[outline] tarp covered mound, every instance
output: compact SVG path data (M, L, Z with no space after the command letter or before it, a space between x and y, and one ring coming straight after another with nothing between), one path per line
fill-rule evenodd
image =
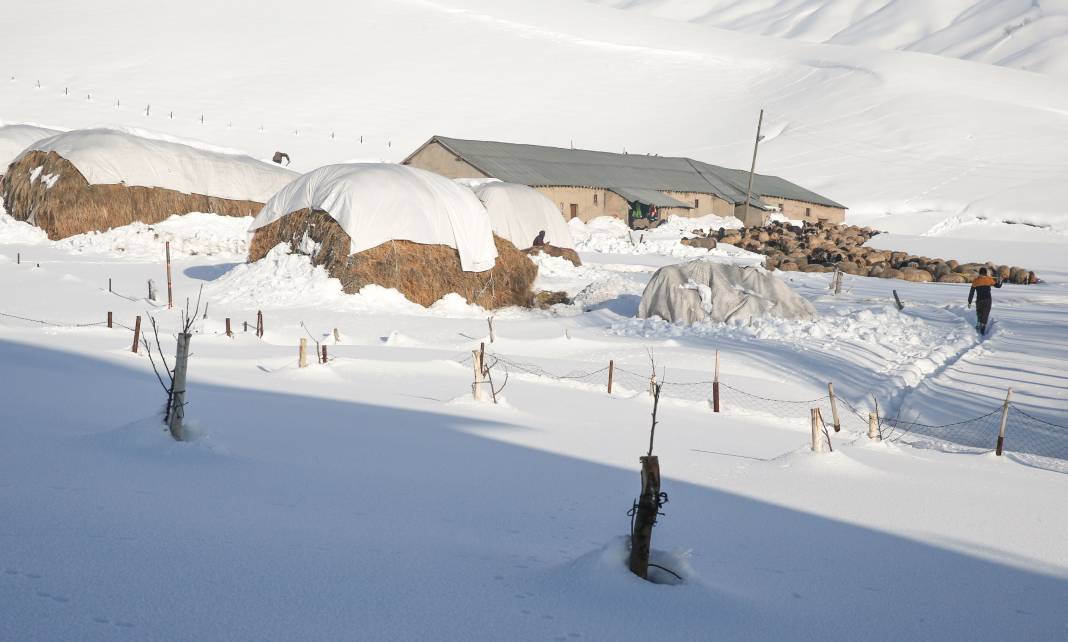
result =
M510 241L521 251L532 247L534 240L541 231L545 232L544 241L552 246L569 249L574 248L567 223L553 202L536 190L525 185L495 181L482 183L473 188L489 213L492 228L494 233Z
M121 185L167 189L186 194L194 194L232 200L263 202L299 175L295 172L244 155L227 153L180 143L144 137L113 129L86 129L63 133L33 142L25 151L54 152L71 163L90 185Z
M709 321L720 322L735 320L746 322L758 317L767 316L790 319L810 319L816 316L814 307L774 275L755 267L740 267L716 263L706 260L697 260L686 263L666 266L657 270L644 290L637 315L642 318L658 316L668 321L690 324Z
M59 134L59 131L31 125L7 125L0 127L0 176L5 173L10 163L22 152L36 141Z
M462 271L480 272L492 269L498 256L486 210L471 190L437 174L411 167L389 164L367 163L333 165L322 167L300 177L283 188L269 200L254 221L250 230L260 229L292 213L304 210L325 212L338 223L351 240L350 254L356 254L394 240L402 240L427 245L444 245L457 250Z

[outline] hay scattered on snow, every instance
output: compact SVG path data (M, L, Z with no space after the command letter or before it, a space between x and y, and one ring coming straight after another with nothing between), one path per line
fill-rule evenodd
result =
M470 302L489 309L513 305L531 307L533 298L532 285L537 275L537 268L529 258L504 239L494 236L498 257L493 268L483 272L461 271L458 250L447 246L420 244L402 240L390 241L365 251L350 255L351 238L327 212L304 209L286 215L255 231L250 247L249 262L260 260L278 243L288 243L292 251L310 255L314 265L323 265L331 276L339 279L345 292L356 293L366 285L373 284L396 289L413 302L428 307L449 293L457 293Z
M167 189L120 185L90 185L74 165L54 152L31 151L24 154L9 167L0 184L5 209L12 217L41 227L54 240L92 231L102 231L140 221L147 224L160 222L175 214L203 212L232 216L252 216L264 205L253 201L233 200L194 194L186 194Z
M577 267L582 265L580 258L576 251L570 248L563 248L548 244L541 246L534 246L523 251L528 255L545 254L551 256L562 258L569 261Z

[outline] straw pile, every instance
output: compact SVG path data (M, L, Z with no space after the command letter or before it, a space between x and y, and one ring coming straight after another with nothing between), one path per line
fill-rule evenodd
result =
M537 275L537 268L529 258L504 239L494 236L498 256L495 267L483 272L462 272L457 250L449 246L420 244L401 240L391 241L362 252L349 255L351 238L328 213L306 208L286 215L256 231L250 244L249 263L261 259L278 243L287 243L295 253L308 245L308 239L319 246L312 254L312 264L324 266L330 275L340 280L345 292L356 293L369 283L396 289L418 305L429 306L447 294L456 292L470 302L490 309L512 305L530 307L533 302L532 285Z
M33 151L25 154L10 165L0 184L5 209L13 218L26 221L43 229L52 240L92 231L101 231L139 221L148 224L157 223L175 214L206 212L232 216L252 216L262 207L261 203L182 193L173 190L116 184L90 185L74 165L54 152ZM41 178L48 176L59 176L51 186Z
M577 267L582 265L581 261L575 249L563 248L547 244L542 246L535 246L523 251L529 255L535 255L541 253L565 259L569 261Z

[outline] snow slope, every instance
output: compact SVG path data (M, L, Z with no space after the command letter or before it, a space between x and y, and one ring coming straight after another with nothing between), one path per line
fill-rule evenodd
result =
M10 125L0 125L0 176L4 173L11 162L28 146L38 140L60 133L56 130L29 125L14 124Z
M930 53L1049 74L1063 78L1068 77L1068 3L1058 0L795 0L587 0L593 2L677 20L689 21L743 32L832 44L850 45Z
M134 126L248 151L260 159L285 150L301 170L354 158L401 159L434 134L644 153L678 154L733 167L748 166L757 111L767 109L758 169L791 179L848 205L854 218L929 213L934 225L948 216L978 215L1068 229L1068 186L1062 178L1068 167L1062 141L1068 139L1068 87L1050 76L938 57L761 37L570 0L412 0L322 1L311 5L271 0L251 5L227 2L160 6L129 0L100 5L45 0L6 7L4 20L17 25L0 46L0 119L57 123L67 127ZM41 52L26 57L45 29L57 52L78 51L78 57Z

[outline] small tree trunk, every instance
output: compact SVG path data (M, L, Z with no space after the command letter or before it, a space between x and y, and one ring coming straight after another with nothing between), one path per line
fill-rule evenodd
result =
M642 467L641 475L642 489L635 512L631 540L631 546L628 569L636 575L647 580L652 531L658 514L658 503L660 492L660 470L657 456L642 456L640 460Z
M868 438L871 440L879 439L878 418L877 413L870 411L868 419Z
M170 409L168 415L168 427L173 438L177 441L183 441L183 431L184 409L186 394L187 366L188 362L189 348L192 334L188 333L179 333L177 339L177 350L172 387Z

